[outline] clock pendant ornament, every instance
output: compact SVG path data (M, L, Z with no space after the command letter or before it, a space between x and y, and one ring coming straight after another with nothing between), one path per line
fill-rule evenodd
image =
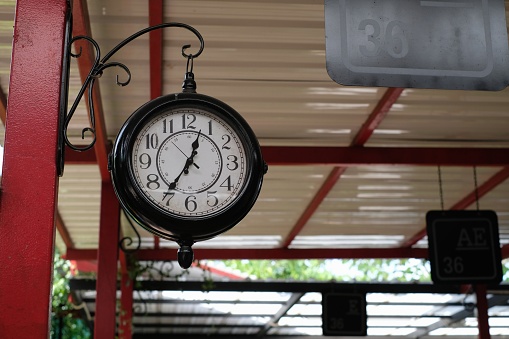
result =
M178 253L179 264L184 268L189 268L194 258L191 246L196 242L212 238L232 228L244 218L257 200L268 165L263 161L260 147L254 132L238 112L220 100L196 92L191 55L188 59L187 69L182 92L159 97L141 106L127 119L117 136L110 158L110 170L115 191L123 208L128 215L146 230L163 238L177 242L180 246Z

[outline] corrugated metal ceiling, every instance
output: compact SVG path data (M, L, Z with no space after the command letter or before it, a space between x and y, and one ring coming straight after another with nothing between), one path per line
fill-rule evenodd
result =
M327 154L323 147L388 147L453 148L462 154L464 148L495 148L504 151L509 145L508 89L497 92L418 89L405 89L391 101L386 102L387 114L379 114L371 135L363 127L372 113L379 113L388 88L350 87L338 85L328 77L325 65L324 7L323 1L305 0L250 1L228 0L169 0L164 5L164 21L183 22L199 29L205 40L205 51L193 64L199 92L222 100L240 112L257 134L262 147L301 147L303 165L272 163L265 178L261 195L252 211L241 223L225 234L195 246L204 249L231 249L230 255L235 256L235 249L367 249L392 249L410 246L427 248L426 238L422 236L427 210L442 208L437 166L415 166L416 157L408 156L406 163L380 164L369 158L359 165L342 168L339 164L323 164L309 160L314 153ZM101 173L97 164L74 164L66 164L64 176L60 180L58 208L62 221L70 236L73 250L98 249ZM479 207L497 211L502 245L509 246L509 170L501 160L499 166L477 166L475 178L472 166L441 166L444 208L475 209L475 179L480 189ZM124 88L115 85L115 75L125 76L121 70L107 70L99 81L107 139L113 141L122 124L135 109L150 99L149 39L148 34L134 41L113 58L126 64L132 72L132 83ZM150 15L146 1L88 0L92 37L99 43L103 55L124 38L148 25ZM197 40L188 31L173 28L163 30L162 94L179 92L187 61L179 54L181 46L190 42L196 48ZM7 96L15 1L2 1L0 5L0 85ZM89 124L85 106L82 101L69 127L70 140L81 145L81 129ZM73 59L70 87L70 103L81 86L77 63ZM139 228L143 250L155 247L153 235ZM69 248L69 244L57 233L57 245L63 253ZM121 226L125 236L135 236L124 217ZM160 248L176 248L171 242L161 241ZM366 251L362 256L381 256L375 252ZM361 130L366 141L357 141ZM0 139L3 144L4 129L0 128ZM330 257L349 252L331 252Z

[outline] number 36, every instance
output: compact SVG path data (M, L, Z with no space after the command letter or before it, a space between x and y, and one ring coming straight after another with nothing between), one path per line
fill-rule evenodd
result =
M405 33L407 31L404 23L398 20L390 21L385 29L385 34L383 31L383 27L380 23L373 19L364 19L359 23L358 30L366 32L367 38L366 45L360 45L359 50L363 56L372 57L379 55L380 51L383 50L391 56L395 58L404 58L409 52L408 40Z

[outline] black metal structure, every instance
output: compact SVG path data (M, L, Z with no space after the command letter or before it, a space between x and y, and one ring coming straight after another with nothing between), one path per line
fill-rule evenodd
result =
M127 78L125 81L120 81L118 74L116 78L116 84L120 86L125 86L129 84L131 80L131 72L125 64L120 62L109 61L112 56L122 48L135 39L151 31L171 27L178 27L186 29L190 31L199 39L200 47L196 53L187 55L186 50L192 46L189 44L182 46L182 56L188 59L188 69L189 67L189 61L199 56L202 52L204 48L204 41L202 35L193 27L184 23L172 22L164 23L148 27L133 34L122 41L109 51L105 56L101 58L101 52L99 44L92 38L87 36L76 36L70 39L72 31L72 16L70 12L67 18L66 34L67 38L66 44L68 48L63 67L67 71L63 73L61 97L63 101L62 108L67 107L69 77L70 57L77 58L81 56L81 49L77 54L72 53L72 49L73 43L79 40L84 40L90 43L94 47L95 53L95 61L68 113L62 112L62 137L61 144L59 148L61 155L59 162L61 176L63 174L64 152L63 142L71 149L75 151L86 151L90 149L94 146L96 140L95 119L93 96L93 88L96 80L101 77L105 69L113 67L118 67L125 71ZM92 134L92 141L87 145L75 145L68 139L67 130L70 122L84 94L88 89L88 102L90 127L86 127L82 129L82 139L86 139L84 134L88 132Z
M133 338L164 338L171 334L180 338L197 338L205 335L209 338L232 338L231 333L237 333L236 337L281 338L322 337L318 334L309 336L313 331L318 332L322 323L321 298L322 293L363 293L367 294L368 334L370 338L379 338L375 333L390 332L393 338L430 338L443 327L467 330L475 318L475 296L465 292L464 286L447 284L443 285L420 283L364 283L257 281L216 281L207 289L202 281L153 281L140 281L135 288L135 305L144 304L144 312L135 312L133 316ZM488 286L488 303L493 330L509 321L508 303L509 299L509 284ZM71 290L79 295L90 309L94 309L95 297L95 280L72 279L70 283ZM401 327L395 328L393 323L399 323ZM503 338L493 334L491 338ZM155 322L162 318L165 322Z

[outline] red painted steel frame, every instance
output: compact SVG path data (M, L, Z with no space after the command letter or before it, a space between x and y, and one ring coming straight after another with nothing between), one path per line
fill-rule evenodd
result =
M118 250L118 242L120 223L120 206L116 196L111 182L103 182L101 189L101 207L100 216L99 249L97 254L98 268L96 306L94 333L96 339L110 339L115 337L116 323L115 312L116 314L116 292L117 272Z
M364 123L353 140L352 143L353 146L361 146L365 144L382 121L385 117L393 105L399 98L403 92L404 88L388 88L368 118Z
M66 0L18 0L16 7L8 107L8 117L6 123L5 148L0 206L0 338L49 338L50 298L53 274L52 269L54 250L56 199L58 187L58 182L56 162L58 129L58 118L65 31Z
M150 96L152 100L162 95L163 76L162 75L163 55L162 51L163 47L163 30L160 29L149 32L150 67ZM149 0L149 26L152 26L163 23L163 0Z
M285 249L281 248L273 249L268 249L245 248L241 249L194 249L196 258L213 260L242 259L322 259L341 258L346 259L377 258L428 258L428 250L425 248L374 248L308 249ZM175 260L177 249L141 249L135 253L137 260L157 261L162 260ZM83 250L69 249L66 254L67 260L94 260L97 254L97 250Z
M335 185L346 169L345 167L335 167L331 172L296 223L281 244L281 248L288 248L295 238L302 230L321 204L330 191ZM397 100L403 91L403 88L388 88L378 103L351 142L351 146L363 146L376 129L392 106Z
M134 282L129 273L130 268L128 263L127 256L124 252L120 252L120 260L121 282L120 291L121 289L121 297L120 302L121 308L119 314L119 339L132 339L132 328L133 306L133 298Z
M132 338L132 334L133 300L134 281L129 277L129 272L122 272L121 279L121 305L119 327L119 339L128 339Z
M455 166L478 167L485 166L500 167L509 165L509 148L443 148L423 147L419 148L409 147L329 147L315 146L311 147L301 146L296 147L284 146L261 146L263 157L269 166L328 165L347 167L366 165L401 165L424 166ZM95 154L91 152L74 152L70 150L66 153L66 164L96 164Z
M489 328L490 328L489 323L488 309L487 294L487 289L486 285L475 285L474 288L476 294L477 306L478 315L477 313L478 325L479 339L491 339Z
M56 226L59 233L66 246L66 248L74 248L74 243L67 229L59 212L57 210L56 215Z
M334 167L333 169L320 188L299 218L288 235L281 245L282 248L288 248L297 235L299 234L318 208L330 191L335 185L339 179L341 175L345 172L346 168L344 167Z
M363 165L386 165L441 166L509 166L509 148L463 148L403 147L362 147L358 146L342 147L312 147L262 146L263 159L270 165L333 165L343 167L347 167Z
M5 125L6 116L7 98L4 91L3 90L1 86L0 88L0 121Z
M505 167L491 177L485 182L477 188L477 193L475 189L458 202L451 206L450 210L461 210L465 209L475 202L476 200L481 198L507 179L509 176L509 167ZM400 247L410 247L414 245L419 241L426 236L426 229L425 227L406 240L404 242Z
M149 31L150 69L150 100L154 99L162 95L163 91L163 29ZM164 14L163 13L163 0L149 0L149 26L154 26L163 23ZM159 248L159 237L154 234L154 248Z

